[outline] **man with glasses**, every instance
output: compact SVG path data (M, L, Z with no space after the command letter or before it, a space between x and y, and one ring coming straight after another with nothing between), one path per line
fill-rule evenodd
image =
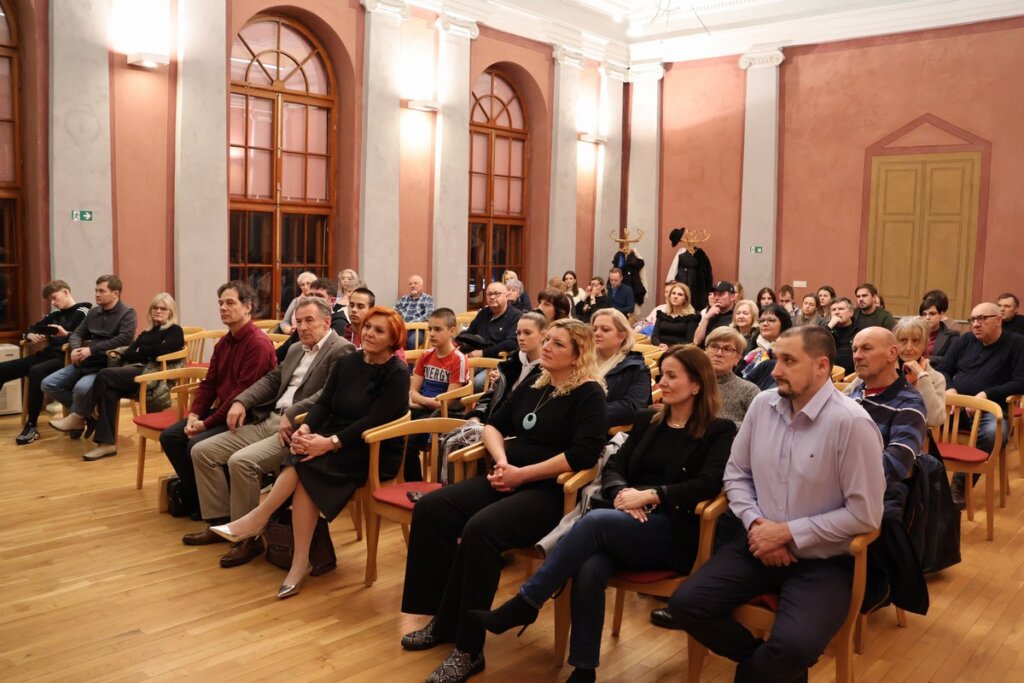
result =
M990 400L1005 408L1007 396L1024 393L1024 336L1004 333L1002 316L998 306L990 301L977 305L972 311L970 319L971 333L961 335L937 368L945 375L947 382L947 395L963 394ZM991 452L995 442L996 422L987 412L982 418L976 445L982 451ZM962 509L965 480L963 474L956 474L952 488L954 500ZM1008 437L1008 423L1004 418L1002 436L1004 447Z
M1002 331L1020 335L1024 335L1024 316L1018 315L1019 301L1018 297L1014 293L1006 292L999 295L997 302L1002 319Z
M517 348L516 335L517 323L523 313L508 304L508 291L504 283L495 281L489 284L485 292L486 306L480 309L468 328L466 333L480 336L485 345L482 349L473 350L465 354L467 358L480 357L497 358L501 352L513 353ZM474 378L474 386L477 391L482 390L486 378L487 370L481 370Z

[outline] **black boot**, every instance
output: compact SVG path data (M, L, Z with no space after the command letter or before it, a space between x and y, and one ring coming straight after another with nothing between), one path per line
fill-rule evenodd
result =
M491 632L497 634L503 633L511 628L518 626L522 627L519 633L521 635L525 628L537 619L539 610L528 604L521 594L517 593L515 596L496 609L490 611L480 610L468 610L469 617Z
M576 667L564 683L595 683L596 679L596 670Z

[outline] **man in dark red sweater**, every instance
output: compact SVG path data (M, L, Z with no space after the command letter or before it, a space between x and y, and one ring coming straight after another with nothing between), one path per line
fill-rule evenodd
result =
M190 452L195 444L207 438L227 431L226 415L235 397L273 369L277 364L275 351L269 337L251 323L251 313L255 300L255 292L246 282L233 280L218 288L218 303L222 322L228 327L229 332L215 345L206 377L197 388L189 415L163 431L160 438L161 446L179 477L179 495L192 514L198 514L199 510L195 476Z

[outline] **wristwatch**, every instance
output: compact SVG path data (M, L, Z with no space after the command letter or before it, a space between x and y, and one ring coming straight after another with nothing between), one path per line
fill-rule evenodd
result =
M332 447L335 451L341 449L341 441L337 435L332 435L329 437L332 444Z

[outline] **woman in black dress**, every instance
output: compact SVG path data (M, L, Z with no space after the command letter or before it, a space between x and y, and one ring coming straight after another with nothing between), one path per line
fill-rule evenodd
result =
M690 299L690 291L688 285L677 283L671 286L667 299L665 311L657 311L655 324L651 337L652 343L659 346L665 351L672 345L692 343L695 332L700 323L701 317L694 309Z
M484 430L483 441L495 463L493 471L425 495L413 508L402 608L403 613L434 615L427 626L404 636L401 646L408 650L423 650L454 641L455 648L427 680L431 683L457 683L483 670L484 629L466 618L467 610L489 608L496 590L502 566L501 552L534 544L555 527L563 515L563 493L555 478L564 472L589 468L596 463L605 440L606 406L604 391L598 382L593 337L590 327L576 320L557 320L548 329L541 356L542 373L534 383L524 383L495 411Z
M731 421L717 417L721 405L716 378L708 357L695 346L675 346L661 357L663 402L660 408L640 412L626 442L609 460L603 471L601 500L609 503L609 509L591 509L560 539L537 572L519 590L516 596L491 612L475 610L468 615L496 634L534 622L543 603L571 579L571 635L569 661L576 668L567 680L574 683L594 682L599 659L607 582L617 569L646 570L670 570L689 574L696 557L700 522L693 512L698 503L715 497L722 488L722 477L736 429Z
M347 355L338 359L318 401L310 410L303 424L292 433L290 450L272 490L257 508L230 524L210 527L212 531L234 542L261 535L271 515L291 497L294 546L292 565L277 595L282 599L297 594L309 571L309 547L319 513L330 522L338 515L358 488L364 484L368 476L369 450L361 436L364 431L393 421L408 412L409 367L394 354L407 340L406 328L400 315L388 307L373 307L366 312L362 329L362 352ZM401 442L385 442L381 447L380 462L381 479L392 479L399 470L402 454Z
M605 291L604 280L600 277L592 278L583 298L574 307L574 316L586 323L589 323L593 314L598 310L612 306L610 300L607 296Z

